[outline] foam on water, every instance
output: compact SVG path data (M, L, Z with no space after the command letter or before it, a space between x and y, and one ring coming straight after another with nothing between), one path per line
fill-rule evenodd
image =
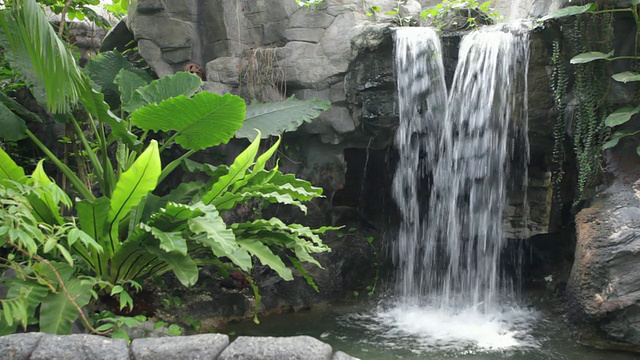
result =
M407 349L414 353L432 353L456 355L492 352L501 352L530 350L539 347L539 343L530 333L537 320L537 312L516 306L504 306L488 312L471 307L459 309L444 309L438 306L398 303L387 307L382 306L374 312L346 316L344 320L352 326L361 326L368 334L370 344L389 349Z

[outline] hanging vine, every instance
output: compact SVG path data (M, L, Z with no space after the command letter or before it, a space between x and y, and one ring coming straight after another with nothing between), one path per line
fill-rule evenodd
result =
M564 174L565 148L564 144L565 136L565 119L567 103L566 98L569 81L567 74L566 67L560 47L560 43L557 40L553 42L553 51L552 55L553 69L551 76L551 86L557 111L557 116L554 123L553 130L553 135L554 141L552 157L553 167L552 177L553 191L553 201L556 205L561 204L562 200L561 193L561 185L564 178Z
M600 167L602 155L602 147L608 135L609 129L604 125L604 120L611 111L608 100L609 79L611 75L609 64L605 62L589 62L589 63L573 65L575 80L573 88L573 93L577 101L577 108L574 115L573 146L576 156L578 171L577 189L574 200L574 205L581 201L586 199L586 191L594 186L600 174ZM593 51L608 51L613 38L612 14L608 13L592 16L579 16L573 27L568 30L568 42L573 45L572 55Z

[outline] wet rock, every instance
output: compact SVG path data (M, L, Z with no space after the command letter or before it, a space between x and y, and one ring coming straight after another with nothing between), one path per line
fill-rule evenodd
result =
M640 351L640 174L635 146L638 142L627 141L620 144L607 154L607 172L614 178L609 187L594 198L591 205L578 213L575 220L577 235L577 240L574 263L567 287L567 294L569 317L580 340L590 345L602 348Z
M333 360L360 360L357 358L351 357L351 356L343 352L338 351L338 352L335 353L332 359Z
M229 339L227 335L221 334L202 334L198 335L186 336L169 340L162 338L147 338L134 340L131 344L131 352L136 360L151 360L164 358L169 359L187 359L191 360L202 359L216 359L219 354L229 345Z
M328 360L332 359L332 347L314 338L307 336L300 336L284 338L268 337L246 337L240 336L220 354L218 360L277 360L281 359L296 360Z

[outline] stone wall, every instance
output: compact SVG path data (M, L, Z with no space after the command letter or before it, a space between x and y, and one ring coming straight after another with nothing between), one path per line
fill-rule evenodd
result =
M138 360L173 359L189 360L194 359L229 360L275 360L279 359L302 360L358 360L342 352L334 352L331 346L316 339L308 336L284 337L239 337L230 343L228 335L218 334L205 334L188 336L134 339L129 346L125 340L107 338L95 335L68 335L64 336L39 333L23 333L0 337L0 359L25 360Z

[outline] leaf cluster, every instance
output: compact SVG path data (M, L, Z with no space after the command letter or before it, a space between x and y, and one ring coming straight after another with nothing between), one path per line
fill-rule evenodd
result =
M502 20L503 16L491 8L491 2L487 1L480 3L476 0L443 0L441 3L422 11L420 15L422 19L426 20L430 25L435 27L439 30L456 31L467 29L474 29L481 25L493 24L498 21Z

